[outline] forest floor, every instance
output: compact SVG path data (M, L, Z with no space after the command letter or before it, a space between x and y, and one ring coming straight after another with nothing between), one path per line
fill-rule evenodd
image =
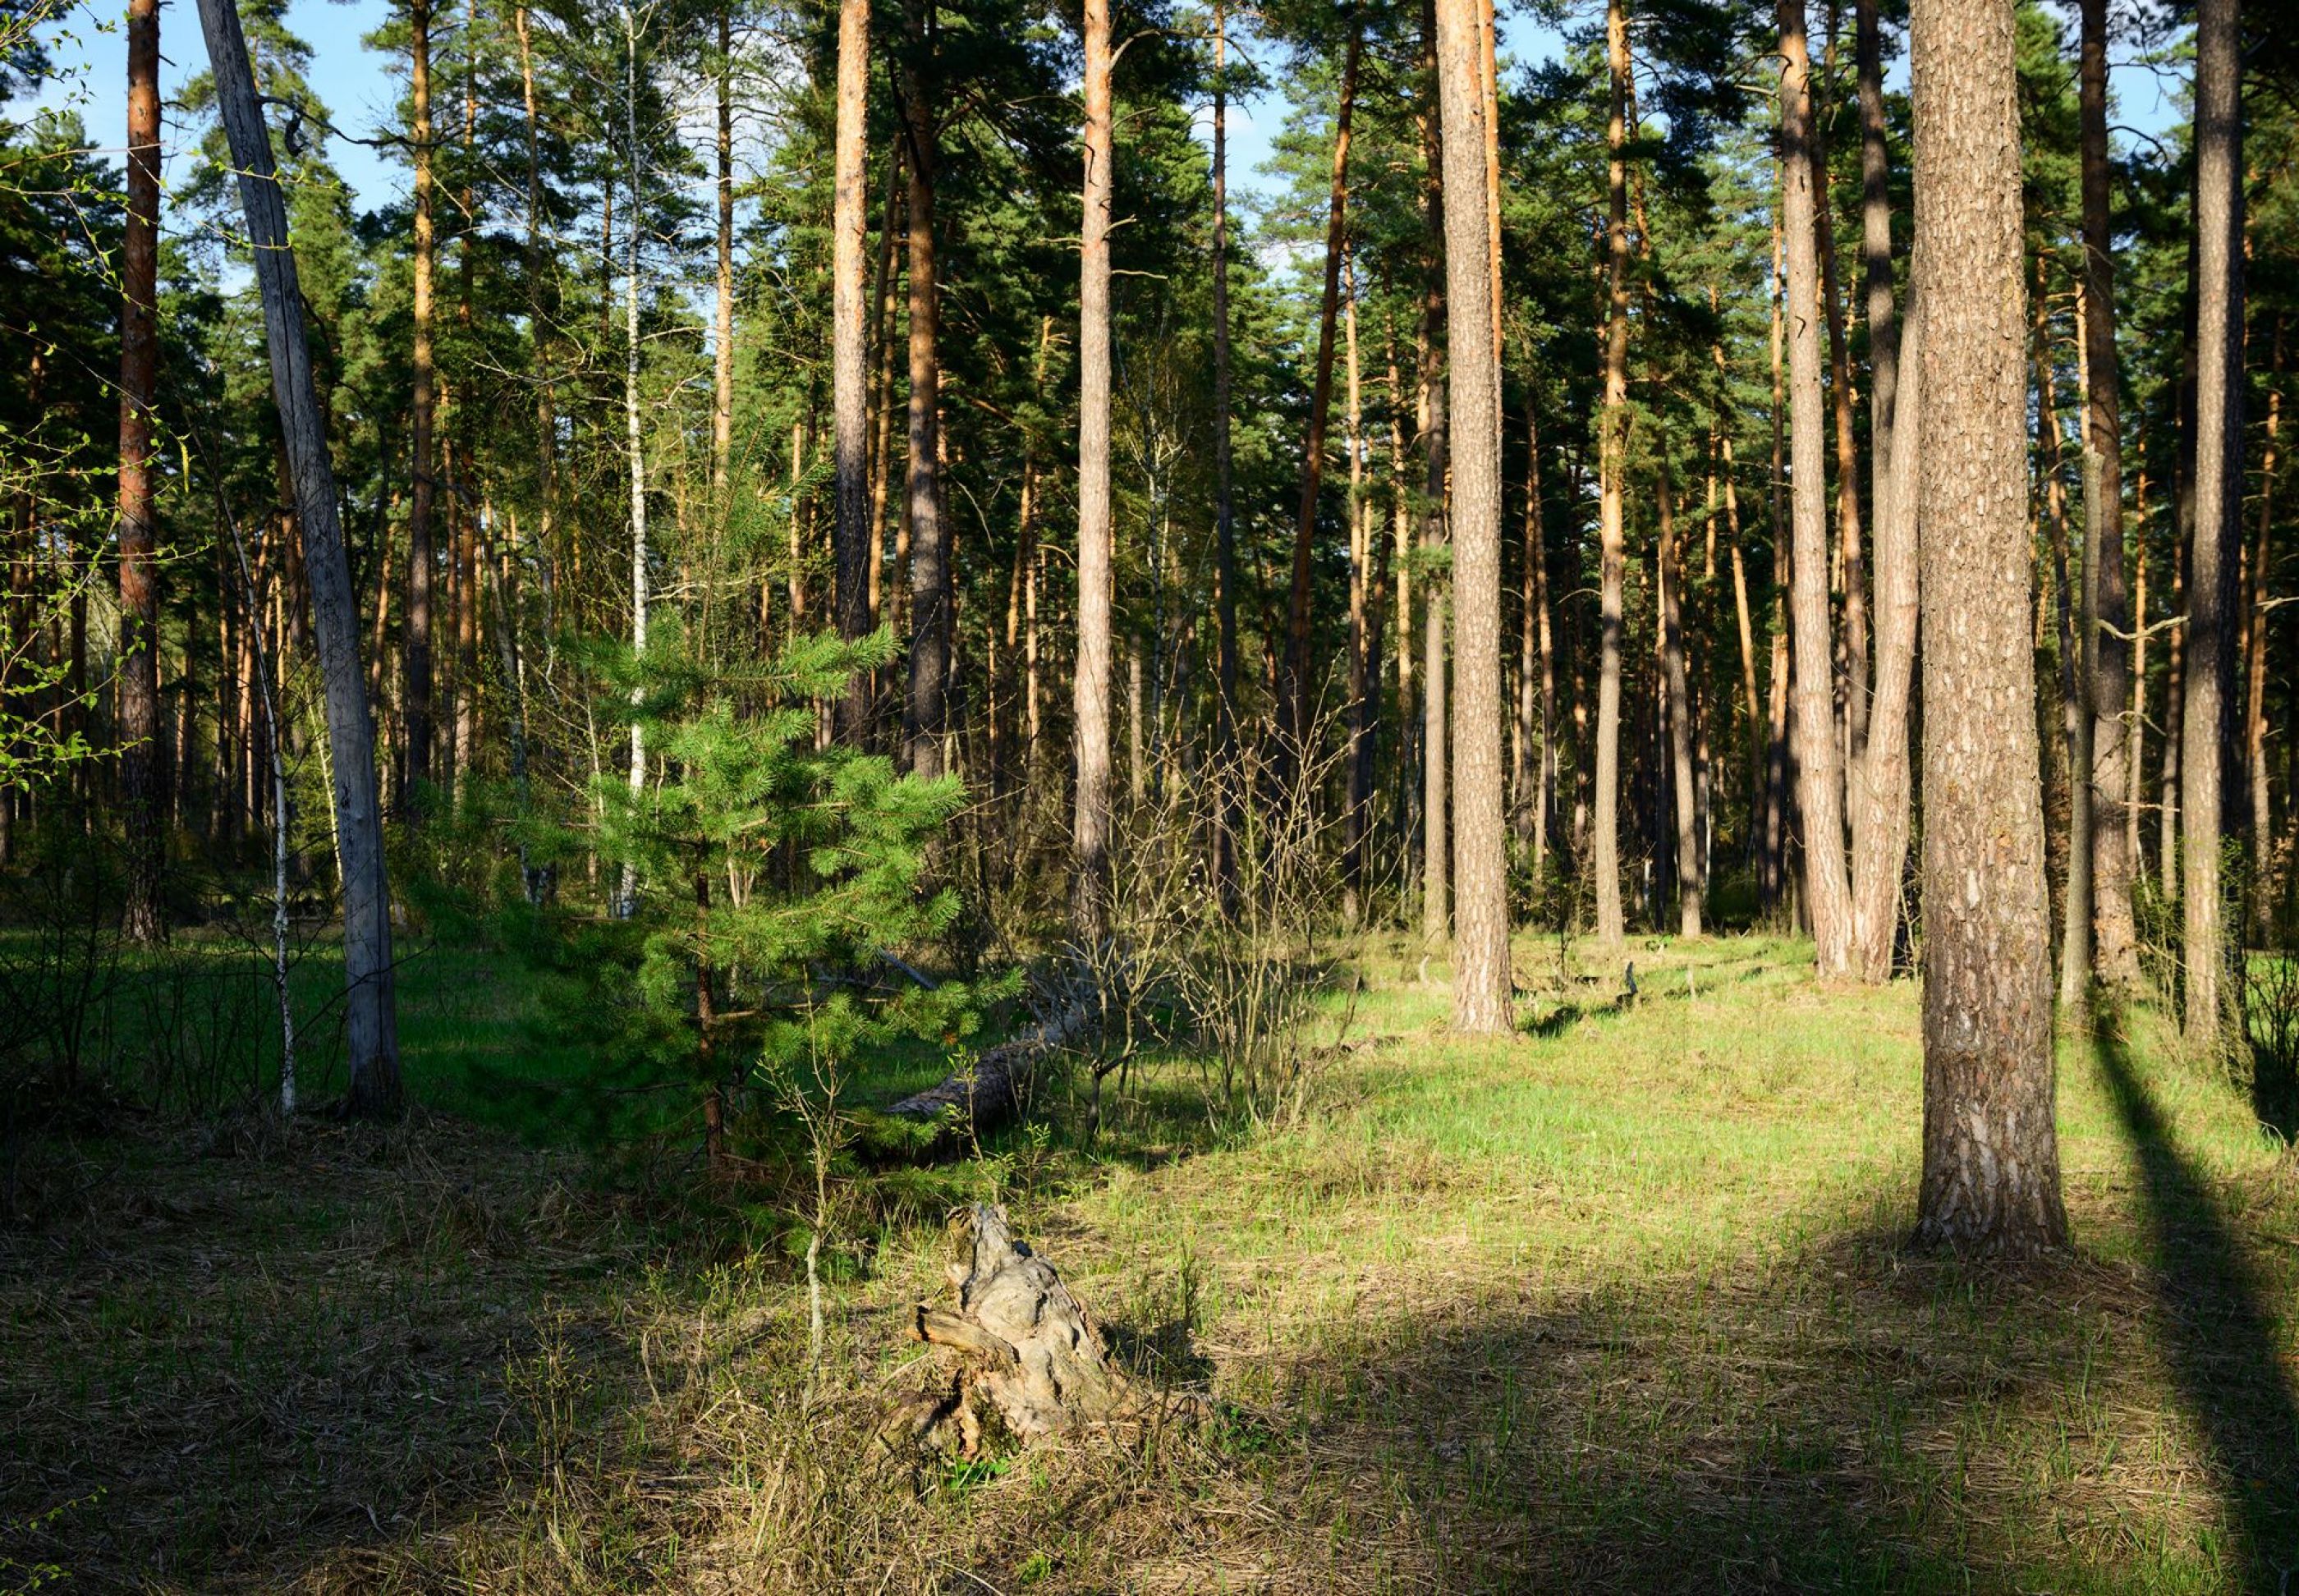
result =
M823 1365L809 1368L806 1295L786 1255L753 1255L739 1218L671 1220L585 1158L436 1111L397 1131L136 1128L42 1151L18 1176L42 1201L0 1238L0 1590L1156 1592L1849 1590L2278 1591L2299 1548L2299 1163L2263 1135L2222 1070L2181 1060L2154 1015L2062 1044L2059 1118L2073 1252L2013 1272L1908 1253L1921 1117L1916 990L1821 992L1793 942L1638 943L1639 1005L1614 1011L1616 982L1559 983L1553 941L1520 946L1527 986L1598 994L1595 1007L1535 1001L1523 1035L1501 1043L1448 1037L1442 976L1398 943L1361 950L1364 988L1296 1126L1247 1137L1191 1131L1150 1070L1113 1108L1098 1152L1053 1135L1014 1135L972 1170L1149 1374L1212 1393L1208 1419L1135 1438L912 1469L872 1467L871 1428L919 1354L900 1334L907 1304L938 1294L948 1238L927 1217L840 1240Z

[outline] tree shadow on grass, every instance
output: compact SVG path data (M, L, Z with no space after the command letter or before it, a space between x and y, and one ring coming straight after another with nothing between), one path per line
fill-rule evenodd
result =
M2251 1589L2286 1590L2299 1559L2299 1411L2283 1367L2278 1328L2263 1285L2205 1177L2181 1155L2167 1122L2133 1062L2118 1014L2106 1010L2094 1026L2094 1051L2139 1167L2167 1353L2184 1403L2208 1446L2211 1462Z

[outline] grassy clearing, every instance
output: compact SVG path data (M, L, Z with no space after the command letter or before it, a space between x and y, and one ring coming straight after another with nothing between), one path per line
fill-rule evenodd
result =
M806 1368L803 1288L723 1216L684 1216L602 1189L575 1155L451 1118L387 1135L308 1126L199 1159L190 1138L128 1135L48 1152L44 1218L0 1243L0 1592L46 1562L86 1589L1311 1592L1548 1589L2270 1590L2299 1558L2299 1444L2291 1306L2299 1276L2299 1168L2256 1131L2241 1093L2215 1071L2180 1062L2152 1015L2131 1015L2123 1039L2063 1049L2060 1121L2077 1255L2012 1277L1904 1253L1921 1122L1915 992L1820 993L1796 943L1727 939L1634 950L1642 1001L1614 1011L1618 978L1556 981L1554 943L1523 944L1531 1034L1496 1045L1444 1036L1445 994L1404 943L1366 946L1354 1030L1326 1064L1307 1123L1251 1141L1216 1135L1175 1110L1186 1063L1137 1073L1100 1150L1017 1135L959 1179L997 1193L1146 1370L1212 1390L1218 1417L1195 1432L887 1475L867 1467L869 1426L916 1354L897 1335L902 1306L937 1289L942 1250L934 1226L891 1223L843 1237L826 1367ZM462 981L460 1016L411 1021L411 1071L437 1083L455 1045L492 1057L533 994Z

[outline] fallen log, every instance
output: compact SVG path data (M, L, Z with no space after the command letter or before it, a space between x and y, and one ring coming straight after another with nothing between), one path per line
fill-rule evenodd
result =
M1025 1034L983 1052L933 1086L899 1101L884 1111L891 1118L921 1121L942 1121L950 1137L963 1140L997 1127L1018 1113L1033 1072L1044 1056L1088 1035L1099 1021L1100 1009L1090 994L1070 996L1062 1008Z
M971 1211L966 1262L950 1264L948 1273L958 1294L955 1309L917 1303L909 1325L910 1336L934 1348L943 1379L935 1389L898 1401L878 1434L890 1451L935 1444L952 1431L960 1454L971 1458L980 1451L985 1418L993 1414L1009 1434L1026 1445L1074 1431L1141 1422L1160 1412L1177 1418L1195 1416L1199 1399L1164 1392L1136 1381L1111 1358L1100 1332L1051 1266L1013 1234L1002 1206L979 1203Z

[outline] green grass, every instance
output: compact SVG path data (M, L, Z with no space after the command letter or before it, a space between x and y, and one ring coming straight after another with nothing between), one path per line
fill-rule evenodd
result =
M1321 1055L1309 1116L1270 1135L1220 1134L1189 1111L1187 1061L1151 1062L1107 1104L1104 1138L1082 1147L1069 1099L1050 1095L1051 1135L1011 1134L959 1179L1008 1200L1020 1228L1148 1368L1211 1392L1215 1416L1196 1430L937 1467L874 1468L869 1430L917 1356L899 1333L905 1304L942 1292L940 1226L855 1211L836 1239L828 1358L808 1369L803 1291L781 1251L753 1257L726 1222L672 1216L615 1193L487 1085L510 1070L579 1079L585 1060L535 1049L529 987L465 954L407 969L410 1077L453 1118L386 1135L303 1125L231 1160L190 1158L196 1135L121 1137L50 1151L40 1224L0 1236L0 1405L20 1434L0 1450L0 1556L156 1589L1078 1591L2271 1590L2299 1557L2299 1436L2293 1422L2299 1176L2220 1069L2182 1060L2154 1016L2134 1012L2118 1039L2068 1038L2061 1050L2060 1140L2075 1252L2025 1270L1982 1268L1907 1252L1922 1113L1916 991L1819 991L1798 943L1634 943L1640 1002L1622 1010L1618 963L1528 938L1518 950L1527 1034L1486 1043L1446 1035L1443 973L1402 941L1365 946L1352 1028Z

